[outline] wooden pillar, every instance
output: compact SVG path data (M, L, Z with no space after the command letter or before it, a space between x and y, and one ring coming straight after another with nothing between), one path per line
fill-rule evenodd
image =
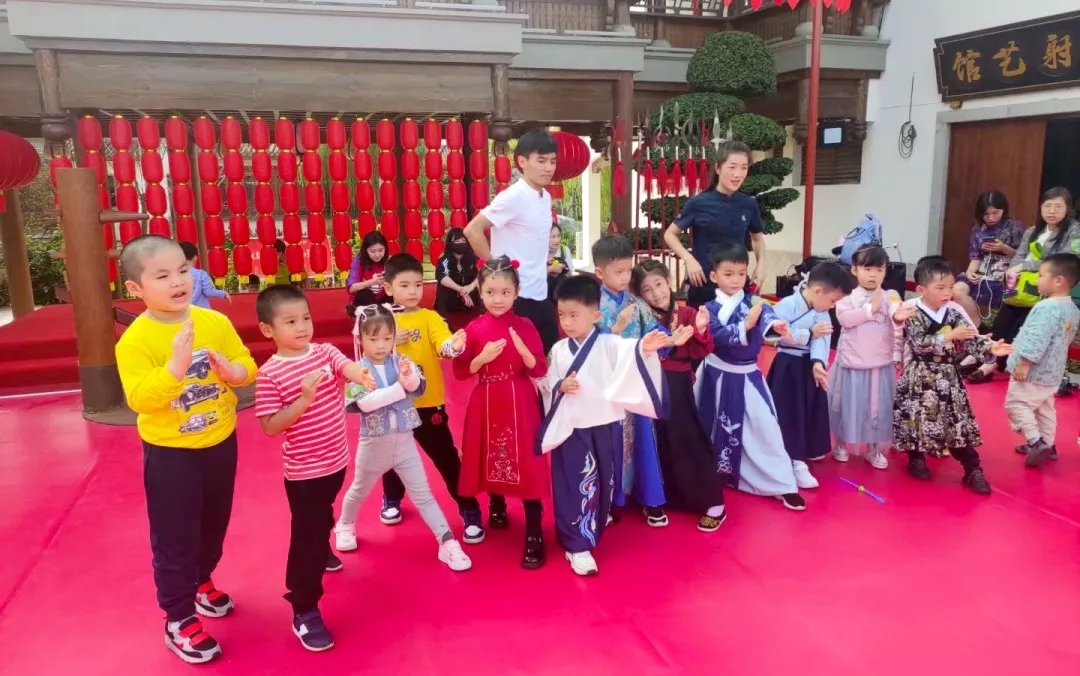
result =
M613 184L619 160L622 160L623 183L626 187L625 195L616 195L612 184L612 219L619 233L625 234L631 231L633 220L633 210L635 206L632 198L633 172L632 142L634 125L634 88L632 72L619 72L614 87L614 117L618 123L613 130L612 141L612 180Z
M7 280L13 315L16 319L34 311L34 301L23 219L18 190L11 189L2 192L6 203L6 210L0 213L0 238L2 242L5 263L7 270Z
M74 313L84 417L124 408L124 396L116 366L114 317L107 270L103 262L106 256L95 170L88 168L57 169L56 176L60 200L61 224L65 241L66 264Z
M506 145L513 136L512 120L510 112L509 73L509 66L505 64L497 64L492 67L493 112L491 117L490 134L494 142L494 153L499 154L505 154L507 150Z
M197 237L197 245L199 257L199 267L204 270L208 269L207 254L208 249L205 236L204 214L201 201L201 181L199 175L197 156L198 156L198 149L193 140L188 143L188 153L191 170L191 186L193 195L194 211L194 217L196 221Z
M614 0L614 32L623 33L634 34L635 30L631 22L630 4L630 0Z

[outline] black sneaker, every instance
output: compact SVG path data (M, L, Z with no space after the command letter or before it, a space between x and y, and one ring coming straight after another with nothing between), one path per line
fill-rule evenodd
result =
M328 572L338 572L343 570L343 563L339 557L332 551L329 554L325 570Z
M380 513L380 521L385 525L394 525L399 524L402 520L402 513L400 507L400 501L392 500L384 495L382 501L382 507Z
M502 530L508 528L508 515L505 506L500 508L492 507L489 513L488 524L489 529Z
M806 509L806 504L804 499L797 493L793 493L791 494L785 494L777 497L783 504L787 508L796 511L802 511Z
M204 630L200 620L194 615L186 619L178 622L166 622L165 631L165 640L166 646L185 662L191 664L199 664L209 662L221 654L220 644Z
M925 458L921 456L909 456L907 468L908 474L917 479L926 481L931 479L931 475L928 467Z
M1025 462L1025 466L1033 468L1039 466L1056 451L1053 447L1041 440L1034 444L1030 445L1026 453Z
M718 516L714 517L707 514L701 517L697 526L698 530L704 532L714 532L727 520L727 513L726 510Z
M991 487L986 478L981 467L976 467L967 471L962 479L962 483L977 494L984 495L989 495L991 492Z
M648 526L657 528L662 527L666 527L669 523L668 518L662 507L645 507L644 512Z
M195 602L195 608L196 612L206 617L219 618L224 616L234 609L234 603L228 594L217 589L210 579L198 587Z
M528 569L534 570L542 567L546 560L546 549L542 537L534 536L527 536L526 539L522 562L522 567Z
M482 523L482 514L479 509L470 509L462 511L462 516L464 523L463 538L463 542L467 544L479 544L486 538L486 532Z
M318 609L294 616L293 625L293 632L300 640L302 644L307 650L317 652L327 650L334 646L334 641L324 622Z
M1030 445L1026 444L1021 444L1014 447L1015 452L1021 455L1027 455L1030 449ZM1045 458L1054 461L1059 459L1058 453L1055 445L1050 445L1050 452Z

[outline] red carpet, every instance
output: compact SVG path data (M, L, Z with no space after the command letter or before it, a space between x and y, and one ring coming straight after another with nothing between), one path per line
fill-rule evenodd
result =
M537 573L520 569L521 512L515 505L511 530L468 550L475 568L454 574L437 561L435 542L410 506L404 524L390 529L378 523L376 498L361 510L360 551L344 557L345 571L327 575L323 612L338 641L335 649L318 655L304 651L290 632L288 605L281 599L288 528L278 442L264 438L250 412L241 414L241 463L232 525L216 581L238 600L234 616L205 622L225 646L221 662L197 670L209 674L531 674L744 674L750 675L1075 674L1080 648L1075 639L1080 620L1080 457L1076 442L1079 399L1059 400L1061 460L1034 471L1023 468L1002 410L1004 382L971 388L987 443L981 450L995 494L983 499L961 488L955 461L932 461L933 483L909 480L898 461L885 473L860 462L814 464L822 488L805 493L810 507L802 514L783 510L776 501L728 492L730 518L717 534L698 533L693 515L676 515L670 528L651 530L632 515L610 530L598 553L599 577L575 578L560 555L548 523L549 564ZM80 419L76 397L51 395L0 402L0 675L189 675L196 672L165 649L153 593L138 443L134 429L91 426ZM450 412L458 432L468 386L451 388ZM888 500L882 505L841 483L840 475L862 483ZM453 512L442 485L435 486L444 509Z

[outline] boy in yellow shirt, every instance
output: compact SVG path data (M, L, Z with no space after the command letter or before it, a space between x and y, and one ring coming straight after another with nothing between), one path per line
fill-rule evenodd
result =
M463 330L452 335L444 319L434 311L420 307L423 291L423 267L420 261L408 254L396 254L385 261L384 282L388 293L402 309L396 316L398 330L397 351L421 368L427 384L425 393L413 401L421 419L421 425L414 430L414 437L444 479L449 492L457 503L464 522L463 542L478 545L486 536L478 501L474 498L461 496L458 491L461 461L449 427L445 406L445 390L440 358L451 358L461 353L464 348L465 335ZM387 525L401 523L400 503L406 491L401 480L392 469L383 476L383 507L380 513L380 520Z
M144 301L147 309L126 330L116 346L118 369L129 407L138 414L138 431L143 443L144 478L158 603L166 615L165 645L187 663L205 663L220 655L221 647L204 629L195 613L220 618L233 609L232 598L214 587L211 576L222 555L223 542L231 514L237 461L236 418L237 398L232 388L252 384L257 372L254 361L227 317L217 312L192 306L193 280L186 257L178 242L150 234L135 239L123 247L120 262L128 292Z

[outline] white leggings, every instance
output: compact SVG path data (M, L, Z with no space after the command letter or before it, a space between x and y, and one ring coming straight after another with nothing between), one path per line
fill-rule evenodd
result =
M445 540L451 531L445 516L432 494L414 437L411 432L396 432L378 436L361 436L356 452L354 478L346 494L341 511L340 522L346 524L355 523L359 507L387 471L393 469L401 480L412 502L439 542Z

